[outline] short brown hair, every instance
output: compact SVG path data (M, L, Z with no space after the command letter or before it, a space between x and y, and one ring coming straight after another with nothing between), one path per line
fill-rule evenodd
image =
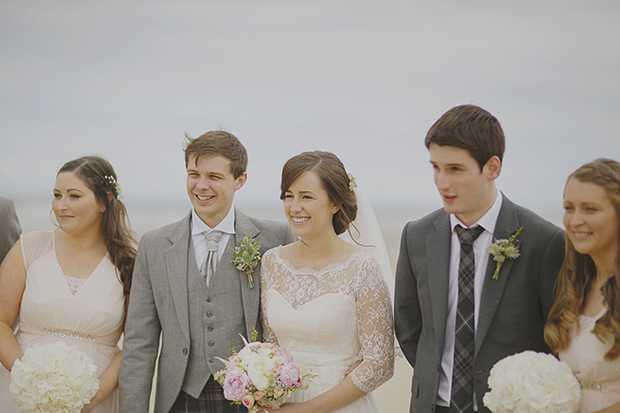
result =
M425 139L425 144L428 150L432 143L443 146L449 146L461 148L467 150L478 163L481 170L492 156L498 156L502 161L505 148L505 137L499 121L487 111L475 105L461 105L451 109L441 116L429 130Z
M185 160L186 167L188 166L189 160L192 156L196 156L196 161L202 156L221 156L230 160L231 164L230 166L231 172L235 179L242 175L247 170L248 158L247 151L240 141L232 134L228 132L219 130L210 131L196 138L192 138L186 133Z
M349 189L349 177L344 166L338 157L332 153L320 151L315 151L311 152L305 152L293 157L287 161L282 170L281 193L280 199L284 199L286 192L295 181L305 172L314 172L319 178L331 201L338 205L339 209L333 216L332 221L335 232L338 235L346 231L357 216L357 200L354 192Z

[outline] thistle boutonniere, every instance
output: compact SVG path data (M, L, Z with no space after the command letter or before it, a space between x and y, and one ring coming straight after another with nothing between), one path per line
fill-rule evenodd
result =
M492 255L494 260L497 262L495 271L493 275L493 280L498 280L499 272L506 258L515 259L520 256L519 248L516 244L516 239L520 232L522 231L523 227L519 227L509 239L496 239L494 243L487 248L488 253Z
M231 260L231 263L235 265L237 269L245 273L248 278L248 289L253 289L254 285L252 275L253 272L261 258L259 241L261 237L258 237L255 242L251 238L251 229L249 234L240 241L240 245L230 249L235 253L235 258Z

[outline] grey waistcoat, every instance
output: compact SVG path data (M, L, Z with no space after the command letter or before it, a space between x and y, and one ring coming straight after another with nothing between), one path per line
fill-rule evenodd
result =
M232 347L238 352L243 346L243 342L239 334L246 335L246 330L241 291L242 285L238 271L232 264L224 262L225 256L219 263L208 290L197 268L191 243L188 256L188 295L190 338L190 353L182 390L194 398L198 398L210 376L217 371L224 368L224 364L215 358L217 356L226 359L232 354ZM230 236L229 245L234 245L234 236Z

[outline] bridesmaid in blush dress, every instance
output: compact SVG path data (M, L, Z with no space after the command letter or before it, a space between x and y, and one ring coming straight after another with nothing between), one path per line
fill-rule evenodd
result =
M17 359L21 359L25 350L37 345L61 341L86 353L95 362L100 383L100 389L81 412L117 413L119 409L117 395L120 355L118 342L122 332L136 251L134 238L129 228L125 206L118 199L119 191L114 170L106 160L95 156L87 156L66 163L58 172L53 192L52 208L59 228L51 232L34 232L23 235L10 251L0 267L0 395L0 412L11 413L22 411L12 400L9 390L10 371ZM19 314L19 328L15 336L12 331L13 323Z
M545 338L551 349L571 367L581 386L580 413L598 412L603 413L620 412L620 163L607 159L598 159L581 167L569 176L564 193L564 224L566 228L566 256L556 284L556 299L550 312L545 330Z

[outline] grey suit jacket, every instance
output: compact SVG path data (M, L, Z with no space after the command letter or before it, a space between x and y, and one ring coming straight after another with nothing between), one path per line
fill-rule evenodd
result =
M13 201L4 197L0 197L0 264L8 252L18 239L21 233L21 229L18 218L16 214Z
M191 343L189 329L189 301L196 299L188 292L187 277L189 248L193 247L190 241L190 214L179 222L145 234L142 238L138 250L133 276L119 380L121 413L148 413L149 399L161 335L161 354L159 361L157 390L155 413L167 413L179 395L184 380ZM236 244L251 231L252 237L260 237L261 254L274 247L292 242L294 238L287 224L250 218L236 209L235 229L236 233L231 239ZM255 326L260 327L259 316L260 291L259 286L260 263L253 273L255 289L242 288L243 312L249 338ZM242 278L242 285L247 285L247 276L231 263L232 251L224 255L218 265L216 276L223 272L226 276ZM238 337L217 338L227 347L222 350L222 357L229 356L233 343L240 341Z
M474 384L479 412L488 412L481 399L488 390L487 382L489 371L495 363L506 356L527 350L548 351L543 338L543 330L553 299L554 283L564 258L564 231L525 208L516 205L504 197L494 234L494 239L507 239L520 227L524 227L519 236L521 256L515 260L506 260L496 280L491 279L497 263L490 257L483 286L475 345L474 372ZM441 209L417 221L408 223L404 228L396 273L395 304L395 330L403 352L414 369L410 412L431 412L435 410L445 335L447 312L451 232L448 214Z

